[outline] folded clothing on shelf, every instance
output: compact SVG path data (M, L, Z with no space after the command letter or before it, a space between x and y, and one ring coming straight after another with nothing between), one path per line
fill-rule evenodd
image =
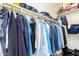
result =
M68 29L68 33L71 34L75 34L79 33L79 24L75 24L71 25L72 26Z
M74 3L74 4L69 5L71 6L67 6L64 8L64 12L67 12L73 10L78 9L78 5L79 5L78 3Z
M43 11L45 12L41 12L42 15L43 13L43 15L48 17L51 18L53 17L49 14L50 13Z
M26 4L27 3L20 3L20 6L31 11L38 13L38 10L36 8Z

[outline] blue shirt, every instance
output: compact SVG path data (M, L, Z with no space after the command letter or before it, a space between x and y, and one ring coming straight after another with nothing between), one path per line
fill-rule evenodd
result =
M55 25L51 24L50 25L50 39L51 43L52 53L55 53L56 49L55 51L55 29L52 27Z
M32 48L31 35L32 35L31 30L32 32L30 24L26 18L26 16L22 16L24 17L25 29L24 29L28 36L28 39L25 40L27 40L26 44L27 42L27 51L29 56L32 56L33 54Z
M56 34L56 43L55 44L56 48L55 46L56 50L56 51L62 48L62 43L61 38L59 25L57 24L55 24Z

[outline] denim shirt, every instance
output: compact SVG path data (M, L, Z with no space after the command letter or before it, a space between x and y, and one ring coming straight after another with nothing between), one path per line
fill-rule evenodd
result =
M56 52L55 45L55 32L54 25L52 24L50 24L50 38L52 50L52 53L55 53Z

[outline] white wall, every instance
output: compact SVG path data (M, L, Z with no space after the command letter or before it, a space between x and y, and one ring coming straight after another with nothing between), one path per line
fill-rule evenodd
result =
M68 22L71 24L78 24L79 22L78 23L79 19L79 14L74 14L76 13L67 15Z
M58 7L60 4L61 3L27 3L27 4L32 6L39 10L40 12L43 11L49 12L49 14L51 14L55 19L57 17L57 13Z
M79 12L74 12L76 13L73 13L66 15L68 22L69 25L74 24L79 24Z
M76 49L74 48L79 49L79 34L68 34L67 43L68 41L68 47L72 49ZM74 12L76 13L72 13L65 16L67 16L68 24L70 25L68 25L70 28L71 24L79 24L79 12Z

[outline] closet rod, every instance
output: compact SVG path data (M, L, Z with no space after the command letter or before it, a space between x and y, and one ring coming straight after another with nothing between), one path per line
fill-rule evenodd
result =
M7 3L4 3L0 4L0 6L2 6L10 9L19 13L27 15L32 17L35 16L36 16L41 19L46 20L57 23L58 24L59 24L59 25L65 27L62 25L60 25L59 22L55 20L41 14L37 13L34 12L24 8L17 6L13 4Z

